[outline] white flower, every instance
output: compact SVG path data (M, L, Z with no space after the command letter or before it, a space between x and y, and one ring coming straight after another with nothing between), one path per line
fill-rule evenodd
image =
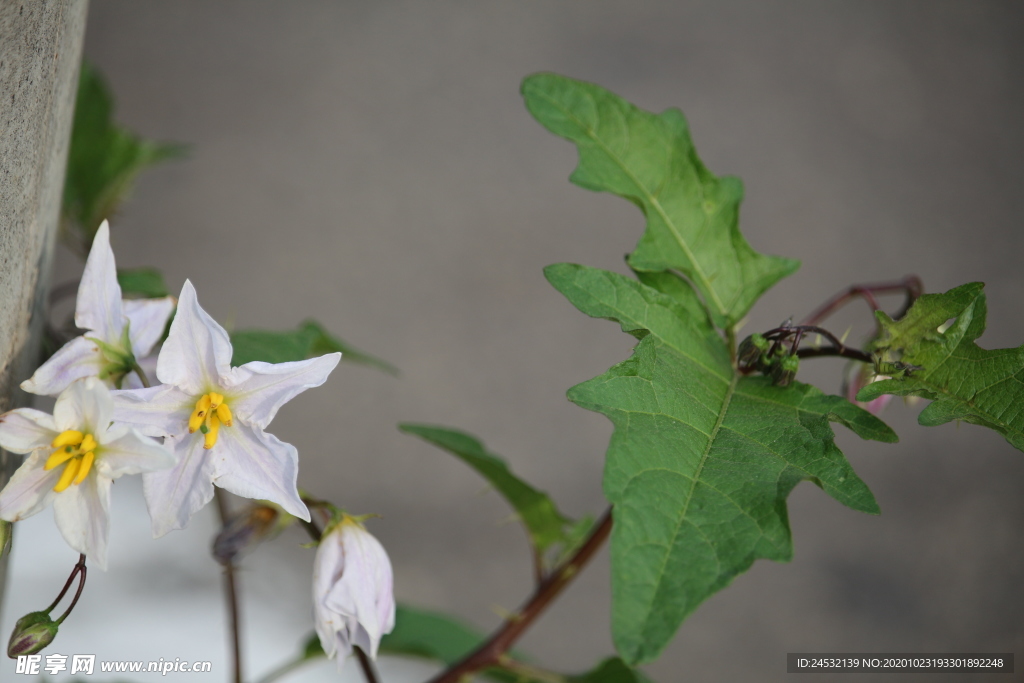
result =
M231 368L232 348L227 332L199 306L192 283L185 281L174 320L158 359L156 376L163 384L154 388L115 392L116 419L137 426L149 436L163 436L179 460L174 469L144 475L144 488L155 537L186 526L194 513L212 500L215 485L243 497L272 501L294 516L309 521L309 513L297 490L298 458L296 448L263 431L282 405L307 388L322 385L342 357L339 352L307 360L276 364L254 362Z
M367 531L357 519L345 515L340 522L325 532L319 544L314 562L313 592L315 627L323 648L329 659L337 654L339 671L355 645L375 659L382 635L392 632L395 622L395 609L392 568L386 552L378 540Z
M160 339L175 305L173 297L122 301L122 293L117 280L115 261L110 245L108 222L104 221L96 233L78 289L74 324L87 333L68 342L21 384L22 390L39 395L56 396L76 380L96 375L110 387L120 388L125 381L128 388L141 387L142 383L130 366L134 362L147 356Z
M52 502L57 526L68 545L105 569L111 481L123 475L145 472L173 466L173 456L158 443L125 426L111 426L114 409L109 389L95 377L72 383L57 399L53 415L29 408L18 408L0 416L0 446L14 453L31 453L0 493L0 519L15 522L40 512Z

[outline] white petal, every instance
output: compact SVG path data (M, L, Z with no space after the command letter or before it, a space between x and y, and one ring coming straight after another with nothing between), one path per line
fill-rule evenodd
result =
M103 358L97 345L82 336L68 342L35 371L31 378L22 382L21 387L24 391L39 395L56 396L76 380L98 375L103 366Z
M170 468L176 464L176 460L172 453L154 440L144 436L134 429L121 427L107 432L100 441L102 448L97 450L96 468L100 474L110 479L115 479L127 474L136 474Z
M187 279L180 294L176 315L158 359L157 376L160 382L175 385L188 393L198 395L220 386L220 378L229 373L232 350L228 333L199 306L194 288Z
M19 408L0 415L0 446L13 453L27 453L40 448L47 448L59 432L56 427L52 416L41 411L29 408Z
M81 484L72 485L54 498L54 515L57 526L65 540L71 547L105 570L107 563L107 545L110 523L109 516L111 480L92 472Z
M50 453L45 450L39 450L28 457L15 473L0 493L0 519L15 522L33 515L45 508L53 499L56 494L53 490L64 468L58 467L46 472L43 467Z
M74 429L94 434L100 434L106 431L114 417L114 406L110 391L99 379L91 377L73 383L58 397L54 407L54 421L58 429L63 430Z
M271 501L278 504L291 514L306 521L310 520L308 509L302 502L297 489L298 455L294 446L281 441L274 436L235 420L233 427L221 426L217 443L211 452L215 470L214 484L242 497Z
M327 608L356 619L360 627L351 633L354 644L360 646L369 655L375 659L381 636L393 628L394 613L393 580L391 564L385 550L379 541L357 523L343 522L336 532L341 534L345 556L345 565L340 580L335 583L324 601Z
M232 369L224 384L225 392L230 395L229 404L235 416L262 429L266 428L282 405L307 389L322 385L341 359L341 353L332 353L312 359L275 364L256 361Z
M168 321L176 305L175 299L169 296L164 298L126 300L122 302L124 314L130 323L129 332L133 353L138 360L149 355L153 348L162 336Z
M153 437L182 437L187 435L187 423L197 399L184 393L171 385L160 385L155 387L112 392L114 407L114 421L136 427L142 434Z
M75 323L78 328L90 331L105 342L117 342L121 337L125 322L122 311L121 290L117 281L115 259L110 245L108 224L105 220L97 231L85 267L78 291L75 316Z
M164 445L172 448L178 460L173 468L143 474L144 493L151 518L154 537L162 536L172 530L185 528L193 514L211 501L214 495L213 480L213 462L210 456L210 451L204 450L202 434L195 434L179 439L168 439Z

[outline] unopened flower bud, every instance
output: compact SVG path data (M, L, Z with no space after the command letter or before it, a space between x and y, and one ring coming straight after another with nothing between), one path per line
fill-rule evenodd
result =
M779 360L772 366L770 375L772 379L773 384L781 387L788 386L796 376L799 366L799 358L794 355L789 355Z
M58 624L52 621L47 612L34 612L24 616L18 620L10 639L8 647L8 656L13 659L23 655L29 655L37 653L51 643L58 633Z
M257 504L250 506L228 519L213 543L213 556L222 564L229 564L235 559L249 552L273 535L281 526L276 524L281 513L273 505Z
M743 369L755 367L762 355L768 351L770 343L767 339L760 334L756 333L745 338L738 347L737 356L738 366Z

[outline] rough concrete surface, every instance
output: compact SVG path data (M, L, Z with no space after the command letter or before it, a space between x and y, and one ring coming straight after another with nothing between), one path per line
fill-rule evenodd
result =
M688 114L698 149L713 172L743 177L747 190L740 223L755 249L802 259L802 268L761 300L745 329L767 329L852 283L920 274L929 292L983 279L989 296L988 348L1024 341L1022 246L1024 159L1021 6L1003 2L433 2L96 2L91 6L85 53L110 78L122 121L148 136L191 144L191 157L148 173L112 229L119 264L159 266L175 289L190 277L209 313L235 327L285 328L313 314L343 338L398 365L400 378L343 363L328 383L285 406L269 430L300 449L300 484L357 512L381 513L370 525L392 554L400 600L453 612L488 630L531 589L525 540L497 496L459 462L395 430L397 421L436 422L472 431L574 515L600 512L602 458L611 429L606 420L567 403L564 391L627 357L633 340L612 324L582 317L543 281L542 266L566 260L617 270L642 231L642 216L627 202L570 185L575 151L531 120L517 92L523 75L546 69L600 83L652 111L678 105ZM1023 456L997 435L972 426L917 427L916 408L894 403L884 415L903 439L898 445L865 444L841 432L839 442L881 503L879 518L849 511L808 483L796 489L789 504L797 555L789 565L760 562L697 610L649 673L656 681L784 681L786 652L1024 651ZM156 636L153 656L188 657L209 651L224 673L216 567L203 556L210 526L201 520L172 540L126 546L67 627L76 644L121 659L127 630ZM249 665L261 671L288 655L308 628L310 553L291 532L244 563ZM520 645L539 662L559 670L582 670L610 652L607 555L602 553ZM806 363L800 377L837 391L841 363ZM856 305L829 324L840 333L854 323L853 340L869 329L866 309ZM141 511L136 488L117 486L115 510ZM133 617L129 608L162 602L181 606L172 620L158 606ZM74 259L61 254L54 281L76 276ZM137 523L114 518L116 543Z

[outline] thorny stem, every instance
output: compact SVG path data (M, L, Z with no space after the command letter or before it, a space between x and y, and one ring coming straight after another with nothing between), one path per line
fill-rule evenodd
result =
M875 296L880 295L903 292L907 295L904 306L896 317L902 317L912 304L923 292L923 284L919 277L912 275L905 277L898 281L853 285L837 294L823 304L806 318L802 324L814 325L830 315L850 301L857 297L862 297L868 304L873 312L880 309Z
M231 635L233 655L233 683L243 683L242 668L239 609L236 580L233 559L223 564L225 580L225 593L231 626ZM221 527L225 526L229 518L226 499L221 489L215 487L215 496Z
M505 654L590 560L608 537L612 527L612 509L608 508L594 526L588 538L571 557L547 576L520 610L506 619L487 641L450 668L431 679L430 683L459 683L472 674L483 669L496 666L507 666L509 659Z
M379 677L373 663L365 652L359 646L354 646L353 650L361 667L366 683L379 683Z
M66 594L75 578L80 575L79 584L74 597L66 610L56 621L58 625L62 623L74 608L78 601L83 591L87 575L86 558L85 554L80 554L79 560L74 567L65 584L57 597L53 602L45 611L48 615L56 607Z

